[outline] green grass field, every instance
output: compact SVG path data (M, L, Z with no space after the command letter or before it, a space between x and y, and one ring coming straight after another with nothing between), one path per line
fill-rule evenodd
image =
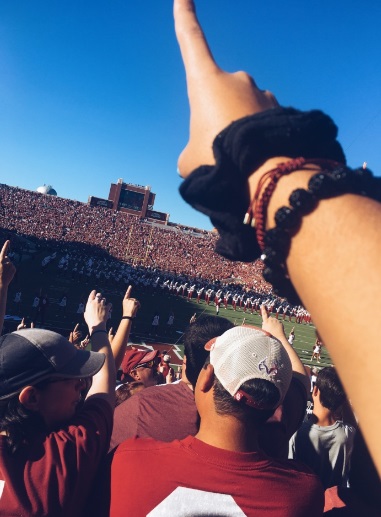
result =
M121 302L125 287L104 282L100 285L73 280L71 275L63 275L57 267L60 255L41 272L41 261L50 251L46 250L25 257L21 263L17 264L17 274L10 287L6 314L34 319L33 299L36 293L47 294L49 300L44 327L68 334L79 321L84 332L86 332L83 316L76 314L79 302L87 299L89 292L93 289L102 292L113 305L111 324L115 331L121 315ZM169 294L167 290L133 288L133 296L141 302L141 308L133 325L131 338L135 342L179 344L181 349L182 333L188 324L191 317L195 312L198 317L202 314L215 315L215 308L213 304L208 305L203 301L198 305L195 299L190 302L184 297ZM304 363L311 365L312 346L315 340L315 328L311 325L296 324L284 321L286 336L295 325L295 336L294 347ZM229 304L227 309L220 307L220 317L225 317L237 325L241 325L245 317L245 323L260 326L262 321L259 315L246 313L241 310L234 311ZM151 322L156 311L161 317L157 337L151 333ZM60 312L59 301L64 294L69 298L66 313ZM331 364L327 351L323 348L320 366ZM171 310L175 317L173 328L169 332L166 323ZM17 290L22 290L22 301L19 307L13 301ZM14 330L16 323L7 322L8 330Z

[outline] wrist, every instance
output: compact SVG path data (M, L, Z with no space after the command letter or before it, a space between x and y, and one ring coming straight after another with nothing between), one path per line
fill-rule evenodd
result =
M90 335L91 335L96 331L100 330L101 331L106 331L106 323L104 322L102 322L97 324L91 325L89 323L88 327Z
M275 221L274 217L277 210L282 206L289 204L288 200L292 191L297 188L307 188L309 179L321 169L319 165L308 164L309 170L302 169L293 171L292 173L282 176L278 181L275 189L270 199L267 209L266 226L266 230L275 226ZM256 191L262 177L269 171L291 160L289 157L281 156L269 159L258 169L252 173L248 179L250 200L253 200ZM262 193L267 184L265 182L261 191Z

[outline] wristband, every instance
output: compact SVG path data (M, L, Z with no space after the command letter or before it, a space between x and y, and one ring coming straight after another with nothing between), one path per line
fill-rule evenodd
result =
M94 334L99 333L104 333L108 334L107 330L101 329L93 331L90 337L91 338Z
M381 202L381 179L374 177L370 170L361 168L353 170L343 166L331 171L324 170L317 173L310 178L307 189L298 188L293 191L289 197L289 206L280 207L275 214L275 227L265 232L263 227L265 249L261 257L265 265L263 276L266 281L272 284L274 293L281 297L285 297L293 305L298 305L302 303L289 277L286 265L286 261L289 251L292 238L299 230L302 218L316 209L320 200L328 199L346 194L354 194L366 197Z
M200 166L185 179L180 188L180 192L183 198L196 209L209 216L214 227L218 229L219 239L216 244L216 252L231 260L250 262L260 257L261 249L257 241L255 230L249 225L242 223L250 201L247 183L250 176L267 160L275 156L285 156L291 158L303 157L307 160L313 158L329 160L345 164L345 156L341 147L337 140L337 128L331 118L317 110L305 112L290 108L279 107L239 119L228 126L214 139L213 148L216 164L212 166Z
M122 316L121 320L122 318L122 320L125 319L130 320L135 319L135 316Z

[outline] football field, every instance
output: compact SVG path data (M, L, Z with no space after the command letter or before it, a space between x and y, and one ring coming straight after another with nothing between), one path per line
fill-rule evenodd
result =
M44 250L32 255L26 255L20 264L16 259L17 273L10 287L7 308L8 319L6 323L8 330L14 330L18 322L17 318L25 317L27 321L36 320L36 313L32 306L35 295L47 295L48 301L44 322L38 321L36 325L55 330L67 336L78 322L85 336L86 328L82 315L77 313L78 306L81 301L85 304L90 290L95 289L103 294L113 305L110 325L115 331L121 316L121 304L126 286L103 280L98 284L90 278L73 278L70 272L65 274L57 267L60 255L45 268L41 269L41 261L50 251ZM207 305L203 299L199 305L195 298L189 301L186 297L170 294L167 289L149 287L145 288L133 286L132 296L140 300L141 307L132 328L131 342L136 345L169 351L173 364L180 364L182 355L182 334L194 313L199 317L199 315L216 315L214 304ZM295 326L295 336L294 347L304 363L310 366L313 344L316 338L314 326L289 322L287 316L284 324L286 335ZM237 325L245 324L261 326L261 317L255 313L245 312L241 309L234 311L230 303L226 310L222 304L218 317L225 317ZM323 348L320 366L331 364L327 351ZM156 312L160 317L158 329L154 333L151 323ZM67 296L67 306L65 311L58 305L63 295ZM15 293L20 290L22 294L20 305L14 302ZM174 315L174 323L172 327L166 325L171 311Z

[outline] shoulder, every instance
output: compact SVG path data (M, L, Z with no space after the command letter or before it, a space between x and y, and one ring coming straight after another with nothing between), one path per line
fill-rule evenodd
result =
M108 448L111 437L113 422L113 410L107 401L95 396L84 403L82 410L73 418L71 422L61 429L49 434L47 439L61 444L68 442L82 443L85 448L89 446L92 442L97 442L100 446Z
M123 456L130 454L139 454L137 455L143 454L147 451L147 455L154 451L161 452L168 451L172 449L179 449L179 441L177 440L170 442L164 442L152 439L153 438L140 438L136 437L134 438L130 438L121 443L117 448L115 452L113 461L115 461L118 457Z

